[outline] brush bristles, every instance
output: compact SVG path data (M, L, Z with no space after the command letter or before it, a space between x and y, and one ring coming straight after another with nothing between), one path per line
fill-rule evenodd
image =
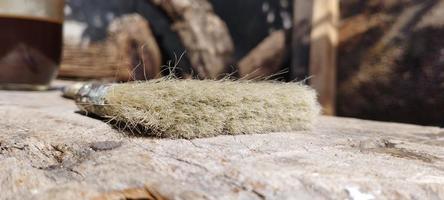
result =
M319 112L319 108L316 98L316 93L309 87L296 83L247 82L226 81L176 80L162 79L140 83L134 83L118 84L110 87L105 97L106 105L99 114L126 124L126 128L136 130L143 129L146 136L152 136L168 138L184 138L188 139L223 135L254 134L276 132L305 130L311 128L314 121Z

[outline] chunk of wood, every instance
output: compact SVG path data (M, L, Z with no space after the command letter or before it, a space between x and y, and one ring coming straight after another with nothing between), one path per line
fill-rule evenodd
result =
M207 78L211 79L222 78L221 76L228 71L234 50L234 46L227 27L225 23L215 14L211 5L207 0L149 0L153 3L165 11L172 21L172 27L179 35L186 50L192 66L200 78Z
M127 80L128 74L127 75L128 69L120 65L115 53L112 48L108 48L109 44L105 42L96 42L86 46L75 44L65 43L63 50L63 60L57 76L64 78L87 79L106 79Z
M77 78L109 78L121 81L138 80L143 80L157 78L160 76L161 56L160 50L147 20L137 14L123 16L113 21L110 26L108 32L109 36L105 41L92 43L88 45L77 44L69 41L65 41L63 62L59 74L60 77Z
M251 79L264 78L269 77L278 72L282 67L283 62L286 52L287 54L286 41L286 35L284 30L276 31L266 38L255 48L246 56L239 62L238 67L238 72L240 77L244 79Z
M374 24L373 28L348 38L344 38L339 47L339 67L338 110L341 115L392 121L444 126L443 114L444 106L444 73L442 69L444 65L443 53L444 45L442 38L444 34L444 0L426 0L411 4L401 0L393 0L393 7L384 8L385 1L375 1L375 6L366 6L365 1L341 1L348 9L343 11L347 19L341 22L341 37L347 35L348 27L358 27L362 24ZM355 8L362 9L362 12L356 13ZM355 18L362 18L362 20L355 20ZM386 112L389 107L391 112Z
M156 41L155 37L150 28L149 22L141 16L137 14L123 16L113 21L109 27L109 36L110 46L115 48L114 52L117 52L117 56L122 59L121 64L128 69L128 75L127 80L146 80L159 78L161 74L160 71L162 60L160 49Z
M138 137L113 129L105 122L75 113L77 109L74 103L60 97L57 91L33 93L23 92L0 91L0 115L5 117L0 122L0 183L1 199L103 199L109 198L200 199L355 199L357 194L376 199L439 199L444 197L444 129L439 128L329 117L321 117L315 129L308 131L274 133L254 135L223 136L192 140L173 140ZM120 146L98 150L91 149L91 144L107 141L121 142Z

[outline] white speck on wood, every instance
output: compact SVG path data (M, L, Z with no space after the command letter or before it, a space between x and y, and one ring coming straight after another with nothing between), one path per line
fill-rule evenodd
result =
M354 187L346 187L346 189L349 195L352 200L371 200L375 198L374 195L367 193L361 192L359 187L358 187L352 186Z

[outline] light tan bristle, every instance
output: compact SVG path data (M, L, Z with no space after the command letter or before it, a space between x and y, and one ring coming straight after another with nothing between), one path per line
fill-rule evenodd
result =
M143 128L143 135L170 138L197 138L221 135L255 134L288 131L296 131L310 129L320 109L316 99L316 93L310 87L297 83L288 83L233 81L187 80L162 79L144 82L119 84L111 86L107 91L105 98L106 104L99 115L125 123L126 127L133 130Z

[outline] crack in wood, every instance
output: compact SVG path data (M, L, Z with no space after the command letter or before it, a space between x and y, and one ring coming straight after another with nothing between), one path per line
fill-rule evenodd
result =
M258 199L262 199L262 200L266 199L266 196L254 188L249 189L248 187L238 183L237 181L226 174L221 174L223 175L217 175L213 177L216 178L221 177L223 178L219 180L222 180L228 184L233 186L240 190L251 193L251 194L255 195ZM151 153L159 156L168 158L197 168L206 172L210 172L210 170L204 166L198 163L193 162L188 160L183 160L185 159L175 157L173 154L162 154L155 151L151 149L146 148L140 145L137 146L140 146L147 151ZM190 141L193 146L195 146L192 141Z
M416 152L416 151L404 148L399 148L396 143L394 143L387 139L381 139L377 140L371 140L361 141L359 144L359 148L361 152L371 152L385 154L395 157L400 158L410 159L413 160L417 160L428 163L432 163L439 159L439 157L427 153L421 152Z
M97 151L107 151L115 149L120 147L121 145L122 147L122 142L116 141L101 141L99 142L93 142L89 144L89 146L92 150Z
M265 200L266 198L266 196L260 192L258 191L254 188L252 187L250 190L248 187L237 182L237 180L233 178L226 174L222 174L223 181L243 191L248 192L253 194L258 198L262 200Z
M169 199L167 198L162 195L157 191L147 186L146 187L140 188L130 188L123 190L118 191L114 191L102 194L92 199L95 200L113 200L117 199L122 200L165 200Z

